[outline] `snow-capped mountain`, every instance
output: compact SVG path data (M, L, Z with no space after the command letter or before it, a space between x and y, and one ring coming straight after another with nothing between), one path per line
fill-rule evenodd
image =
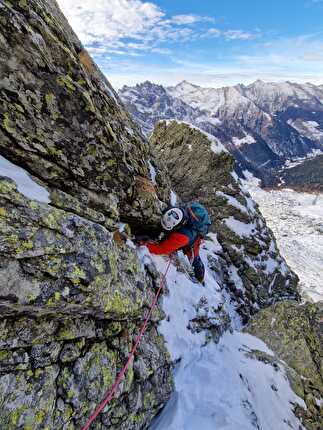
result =
M306 157L316 151L323 150L323 88L309 83L301 84L288 82L278 83L268 83L258 80L252 84L218 88L204 88L184 81L175 86L166 88L147 81L134 87L123 87L119 93L125 104L142 126L145 133L149 134L155 123L162 119L176 119L188 122L204 130L218 138L234 155L243 168L247 168L255 173L268 184L273 183L273 174L283 167L286 161L301 157Z
M161 120L176 119L196 124L207 123L210 130L213 130L214 126L220 123L218 119L213 117L208 113L197 107L192 106L179 98L171 96L168 90L160 85L153 84L146 80L143 84L138 84L134 87L124 86L120 93L124 102L129 110L140 125L145 134L150 134L156 123ZM194 89L199 87L191 85ZM205 124L204 127L208 126Z

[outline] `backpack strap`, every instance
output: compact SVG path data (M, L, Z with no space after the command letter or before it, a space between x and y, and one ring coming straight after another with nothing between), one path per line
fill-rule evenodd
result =
M177 231L187 236L189 239L189 244L186 246L191 247L192 247L195 242L200 236L199 232L193 229L192 227L188 226L183 226Z
M200 221L200 220L196 214L194 214L194 213L190 206L189 207L188 205L187 210L192 218L196 221Z

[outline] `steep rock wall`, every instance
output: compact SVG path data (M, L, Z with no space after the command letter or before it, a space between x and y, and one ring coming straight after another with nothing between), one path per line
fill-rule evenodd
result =
M0 1L0 310L0 428L5 429L78 429L111 385L127 356L158 282L158 274L140 264L135 250L115 238L112 232L121 222L128 222L133 227L144 224L155 226L168 188L159 177L160 188L152 184L149 169L149 148L120 102L116 94L81 45L54 0ZM162 316L160 309L149 326L138 354L109 409L92 426L98 429L147 429L152 418L167 400L172 389L169 358L162 337L156 332L156 324ZM21 167L32 176L34 187L43 192L35 192L32 199L24 190L24 184L11 181Z
M14 162L24 167L40 180L54 188L58 188L82 200L86 206L99 210L110 219L119 214L124 218L141 219L150 222L158 207L158 200L153 191L145 196L140 192L149 177L148 163L149 151L147 144L123 107L117 95L78 40L54 1L33 1L28 2L22 1L1 1L1 22L0 53L1 76L0 91L1 102L0 113L0 137L1 153ZM117 214L110 208L116 206Z

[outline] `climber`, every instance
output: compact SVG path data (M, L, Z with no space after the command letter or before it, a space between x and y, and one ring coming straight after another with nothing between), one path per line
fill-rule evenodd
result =
M206 209L202 205L197 202L193 202L185 207L172 207L165 210L162 215L161 222L161 226L166 234L166 238L156 243L156 242L141 240L137 241L141 245L145 245L153 255L169 255L178 250L182 250L189 260L193 268L196 280L203 284L205 271L204 265L199 255L199 250L201 242L208 232L211 220Z

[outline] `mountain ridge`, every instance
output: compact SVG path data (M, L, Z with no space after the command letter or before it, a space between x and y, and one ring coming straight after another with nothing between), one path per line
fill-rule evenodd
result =
M120 97L134 117L143 127L145 133L149 135L157 121L171 119L184 120L217 137L234 155L241 170L248 169L262 179L265 185L272 185L278 172L286 162L296 158L310 156L314 151L323 151L323 88L310 83L300 84L289 82L275 83L258 80L248 85L241 84L219 88L203 87L183 81L175 86L165 87L146 81L133 87L123 87L119 92Z

